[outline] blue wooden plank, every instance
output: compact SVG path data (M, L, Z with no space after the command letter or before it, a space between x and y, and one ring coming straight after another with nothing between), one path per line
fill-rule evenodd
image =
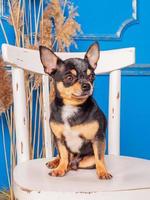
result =
M75 37L76 39L81 40L116 40L120 39L125 29L138 22L138 9L137 0L128 0L124 1L116 0L110 1L112 0L98 1L91 2L90 0L86 0L86 5L84 1L79 1L78 4L78 10L80 14L78 20L79 23L82 24L83 34L81 34Z

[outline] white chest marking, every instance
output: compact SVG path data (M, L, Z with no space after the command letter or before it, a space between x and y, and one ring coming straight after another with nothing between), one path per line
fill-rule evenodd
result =
M78 153L82 145L83 141L80 137L80 132L73 131L70 126L68 120L69 118L74 116L76 113L77 111L78 113L78 108L70 105L65 105L64 107L63 105L62 112L62 118L64 122L64 132L63 134L65 137L67 145L70 149L72 152L77 153Z
M69 118L73 116L77 113L78 109L77 107L69 105L65 105L64 107L63 105L62 112L62 118L65 124L66 123L67 123Z

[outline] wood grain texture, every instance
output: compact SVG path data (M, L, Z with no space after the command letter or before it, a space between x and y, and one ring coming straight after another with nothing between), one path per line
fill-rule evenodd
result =
M33 50L16 47L11 45L3 44L2 47L3 60L11 65L14 65L20 68L28 70L37 73L44 74L44 70L40 60L39 52L37 50ZM98 62L98 66L96 69L96 74L99 74L108 73L115 70L124 68L128 66L133 65L135 62L135 48L131 47L131 48L118 49L103 51L101 51L100 56L100 58ZM81 58L84 58L85 52L72 52L70 53L56 53L62 60L75 57Z

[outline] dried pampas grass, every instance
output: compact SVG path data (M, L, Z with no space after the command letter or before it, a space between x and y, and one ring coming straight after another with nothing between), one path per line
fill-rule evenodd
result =
M63 44L63 48L67 47L68 49L73 42L74 44L73 35L74 37L77 33L77 31L80 31L80 26L74 19L70 18L62 25L62 30L60 31L59 32L56 37L57 37L57 40L61 42Z
M4 190L2 191L0 191L0 200L10 200L10 193L8 191Z
M40 44L45 46L49 48L53 47L52 46L52 34L51 36L52 25L50 21L49 14L49 5L46 10L43 13L42 19L40 21Z
M1 114L1 113L5 112L10 106L10 104L11 106L13 101L12 96L12 89L11 78L11 74L7 72L4 68L5 65L1 57L0 58L0 116Z
M46 46L54 51L68 51L71 44L76 45L74 38L78 32L81 32L81 27L74 18L78 15L77 8L72 4L70 0L51 0L43 10L44 0L39 0L38 9L36 6L37 1L27 0L29 1L21 0L8 0L10 15L8 19L9 24L13 27L15 36L15 42L16 46L20 46L26 48L38 50L38 46L42 45ZM30 156L31 158L44 156L45 149L44 145L40 149L40 145L43 140L44 135L40 136L40 132L42 124L42 81L42 77L43 76L26 71L24 72L25 80L27 105L29 124L29 130ZM13 117L14 116L12 102L13 104L12 92L11 75L7 70L6 72L5 64L0 57L0 113L5 112L2 119L5 115L9 131L10 137L11 164L12 163L10 178L7 172L7 176L9 180L10 190L9 192L6 191L0 192L0 199L9 199L14 200L13 194L11 186L12 180L12 173L13 169L16 164L16 145L15 141L16 137L15 132L15 123ZM0 19L0 24L6 43L9 43L8 37L3 25L3 21ZM54 98L55 92L53 81L51 79L50 84L50 92L51 100ZM3 138L5 135L4 130L2 130ZM5 139L3 143L6 151ZM8 159L6 156L5 160L6 164ZM27 10L25 6L29 6ZM8 165L7 167L6 167L9 172ZM31 7L32 4L33 10Z
M14 29L16 40L16 45L19 46L20 46L21 40L21 35L22 29L24 25L23 23L24 11L22 6L21 8L21 0L8 0L9 7L10 11L10 18L9 16L8 21L14 28Z
M64 13L67 3L67 1L66 0L63 6L59 0L52 0L51 3L50 2L45 10L44 9L42 20L41 18L40 27L40 43L50 48L54 48L54 47L57 42L58 47L59 48L55 50L62 51L64 51L69 48L71 44L75 44L74 38L73 37L79 32L81 32L81 28L79 24L76 22L74 18L78 15L75 8L73 6L68 6L69 14L68 16L65 16ZM55 32L54 35L52 34L53 30Z
M0 68L4 67L5 65L3 60L1 56L0 58Z

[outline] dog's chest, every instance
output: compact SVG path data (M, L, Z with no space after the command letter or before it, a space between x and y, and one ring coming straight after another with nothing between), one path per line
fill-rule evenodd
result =
M83 139L80 136L80 131L75 130L74 131L71 127L69 123L69 119L73 117L77 114L78 110L78 108L73 106L68 105L64 105L66 106L63 106L62 111L62 119L64 123L64 127L63 134L65 138L66 143L68 147L72 152L77 153L78 153L83 143Z

